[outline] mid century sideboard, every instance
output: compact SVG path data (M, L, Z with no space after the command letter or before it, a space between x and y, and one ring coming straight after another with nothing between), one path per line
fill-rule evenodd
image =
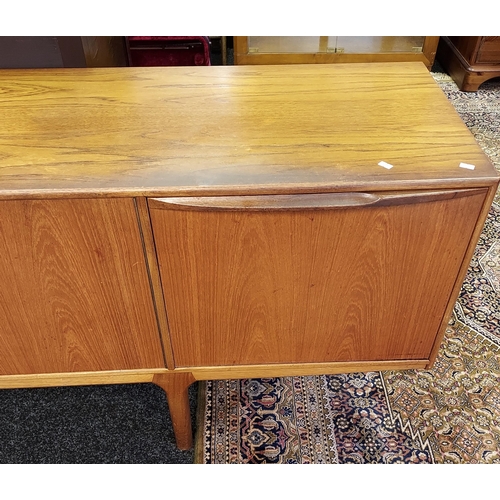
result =
M1 388L137 382L153 382L166 390L178 447L192 446L187 389L195 380L296 375L431 367L499 181L494 169L422 63L375 63L367 64L145 68L6 70L0 72L0 379Z

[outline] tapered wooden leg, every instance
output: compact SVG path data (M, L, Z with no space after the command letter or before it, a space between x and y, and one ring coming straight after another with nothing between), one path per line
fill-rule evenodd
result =
M161 374L154 376L153 382L165 390L177 446L180 450L187 450L193 448L193 440L188 392L189 386L196 381L192 374L188 372L183 373Z

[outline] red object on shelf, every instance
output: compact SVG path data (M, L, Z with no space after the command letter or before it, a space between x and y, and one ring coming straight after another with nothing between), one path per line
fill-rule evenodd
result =
M198 36L187 37L171 36L133 36L126 37L129 62L129 66L197 66L210 65L210 42L208 37Z

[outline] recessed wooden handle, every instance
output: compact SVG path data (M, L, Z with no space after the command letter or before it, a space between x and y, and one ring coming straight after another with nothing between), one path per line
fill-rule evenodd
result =
M334 209L379 206L390 206L429 202L468 196L484 191L486 193L487 189L474 189L429 191L386 193L331 193L309 194L274 195L225 196L195 197L181 197L155 198L149 199L149 207L154 209L235 211L274 211Z

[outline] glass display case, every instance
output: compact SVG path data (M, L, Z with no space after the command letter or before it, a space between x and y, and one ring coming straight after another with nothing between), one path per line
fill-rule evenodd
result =
M430 69L434 61L439 37L413 36L400 37L390 36L368 36L364 37L336 36L251 36L247 37L234 37L234 64L272 64L358 62L409 61L422 61Z

